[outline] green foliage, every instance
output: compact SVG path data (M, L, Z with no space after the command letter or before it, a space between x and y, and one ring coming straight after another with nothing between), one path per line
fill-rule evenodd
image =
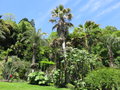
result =
M50 61L40 61L41 64L46 64L51 65L56 64L54 62Z
M86 84L84 80L80 79L78 80L76 80L74 81L75 89L80 90L87 90L85 87Z
M67 53L68 51L67 56L67 64L66 62L67 66L66 64L67 68L67 71L68 77L67 77L70 83L71 81L76 87L77 88L83 87L84 86L83 83L84 77L86 77L86 73L87 74L93 70L97 68L102 67L102 63L99 61L100 59L98 55L90 54L89 55L88 51L84 50L80 50L76 48L69 47L68 49L67 47Z
M93 90L99 89L106 90L112 90L114 87L114 90L117 89L119 90L120 80L120 70L119 69L109 68L101 68L103 69L99 69L91 72L85 77L85 81L88 89Z
M40 62L40 64L41 70L45 70L45 68L50 67L48 66L53 65L56 64L52 61L49 61L48 58L43 58Z
M55 39L58 38L57 32L53 32L49 35L48 39L50 43L51 42Z
M51 82L47 76L46 74L45 76L45 73L41 71L39 72L34 72L29 74L28 76L28 80L30 84L43 85L50 85Z
M34 29L30 23L30 22L23 20L19 22L18 26L19 32L23 33L24 32L32 30L34 30Z
M69 69L67 69L71 71L72 74L75 70L77 73L81 73L82 75L83 76L84 76L90 71L94 69L102 66L102 63L98 60L100 60L99 56L93 54L89 54L86 50L80 50L76 48L68 48L68 54L67 55L68 63L70 63L70 67L68 64L69 68L68 66Z
M75 86L69 83L65 86L68 88L72 90L76 87Z
M5 52L5 50L1 50L0 52L1 52L0 56L0 60L4 60L4 58L13 50L8 48Z
M7 62L5 64L3 61L2 68L2 75L5 80L9 80L13 79L11 80L18 79L18 80L21 79L26 80L28 72L29 72L29 68L30 64L28 62L22 61L17 57L16 56L12 56L10 57L9 57ZM12 78L9 76L12 75Z
M53 81L55 85L59 87L63 82L65 80L61 79L59 78L61 78L60 73L61 73L60 69L58 69L54 71L53 76ZM62 78L63 78L63 77L62 76Z

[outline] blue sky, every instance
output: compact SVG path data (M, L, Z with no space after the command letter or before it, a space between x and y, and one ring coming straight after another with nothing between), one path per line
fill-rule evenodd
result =
M73 20L71 22L76 26L78 26L80 24L84 24L85 22L86 21L91 20L96 22L96 23L101 25L101 27L106 27L104 26L111 25L117 27L119 30L120 28L120 0L0 0L0 14L9 13L14 13L12 14L16 15L16 20L17 22L23 18L27 17L29 20L34 19L36 24L36 29L41 28L43 32L51 33L53 24L50 23L49 20L51 17L51 13L52 9L53 9L60 4L62 4L67 8L71 8L73 16Z

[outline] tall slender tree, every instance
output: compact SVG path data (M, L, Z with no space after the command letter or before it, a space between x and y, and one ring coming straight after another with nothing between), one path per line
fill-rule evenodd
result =
M56 29L59 37L61 38L63 42L62 43L63 55L64 53L63 57L64 55L65 67L65 83L69 82L66 80L68 80L67 77L67 71L66 64L67 66L66 55L66 38L68 34L68 29L74 25L70 22L72 18L71 9L67 8L63 8L65 7L63 5L59 5L59 6L55 8L52 12L52 19L50 19L50 22L55 23L54 27L53 25L53 29Z
M32 62L31 66L32 68L32 72L36 71L35 70L36 65L35 67L36 63L36 50L39 45L43 43L43 38L41 37L47 33L45 33L41 32L40 28L37 32L34 28L34 30L30 30L25 32L24 35L25 33L25 37L22 39L24 40L28 43L31 43L32 45L32 51L33 49L32 53L33 51Z

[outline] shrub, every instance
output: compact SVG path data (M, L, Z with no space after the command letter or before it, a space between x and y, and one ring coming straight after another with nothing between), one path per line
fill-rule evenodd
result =
M86 90L85 87L86 83L81 79L76 80L74 81L75 89L78 90Z
M119 88L118 85L120 85L120 70L112 68L103 68L101 69L100 69L93 71L87 75L87 77L85 79L86 85L87 83L87 88L91 90L101 89L100 90L102 89L103 90L112 90L114 87L115 90Z
M2 74L0 75L2 75L4 79L9 81L10 80L14 80L14 79L18 81L18 80L22 79L26 80L27 76L27 74L29 70L30 66L29 68L30 64L29 62L21 61L18 57L14 56L12 56L8 58L8 61L3 63L2 66ZM11 76L12 74L12 78Z
M56 71L55 69L52 75L52 79L54 83L54 85L56 85L58 87L66 87L66 85L64 81L65 79L65 75L62 70L58 69Z
M70 83L69 83L65 86L68 88L72 90L74 90L75 86Z
M46 76L48 75L45 75L45 73L41 71L42 72L34 72L29 74L28 76L28 80L30 84L43 85L50 85L51 83L50 79Z

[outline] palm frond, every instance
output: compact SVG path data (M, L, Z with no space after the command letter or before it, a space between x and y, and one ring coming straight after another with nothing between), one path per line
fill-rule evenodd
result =
M57 24L55 24L52 29L52 30L59 27L59 25Z
M0 38L4 39L7 38L3 35L6 33L1 30L0 31Z
M64 8L64 6L63 5L59 5L59 7L58 7L60 10L61 12Z
M67 18L69 19L67 20L71 20L73 16L71 15L73 14L68 14Z
M58 23L54 25L52 29L52 30L55 29L57 30L58 36L63 37L61 36L65 37L65 36L68 32L69 27L73 27L73 24L69 22L72 18L72 14L70 13L71 9L67 8L65 9L63 5L59 5L59 6L55 8L52 12L52 19L50 20L49 21L53 23L53 22Z
M49 22L53 22L51 23L58 22L54 19L50 19Z
M65 13L70 13L71 9L69 8L66 9L67 12Z
M65 26L69 27L73 27L74 25L71 23L66 22L65 25Z

